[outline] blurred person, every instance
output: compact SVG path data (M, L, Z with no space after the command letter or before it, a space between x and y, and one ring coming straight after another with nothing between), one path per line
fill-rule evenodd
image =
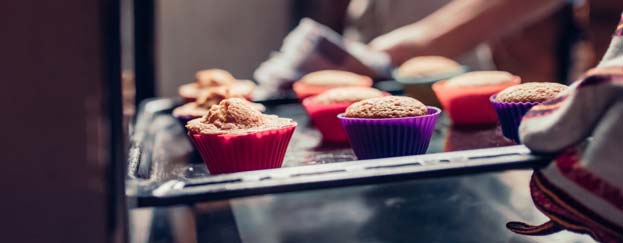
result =
M351 27L345 30L346 40L330 29L306 19L285 38L283 48L255 71L255 79L265 86L283 88L306 73L322 69L336 69L352 71L378 78L388 78L392 66L396 66L412 57L424 55L439 55L454 58L464 57L461 61L476 69L490 69L497 68L515 73L530 81L555 81L564 82L569 79L568 70L572 68L579 69L573 74L578 74L595 64L595 50L604 52L605 48L595 48L588 44L579 45L580 54L568 53L573 38L590 40L592 35L578 30L582 27L588 27L588 17L612 16L612 9L623 8L623 1L596 1L589 6L601 12L595 16L587 14L588 4L582 1L569 2L561 0L531 0L523 1L501 0L403 1L352 0L347 12ZM492 43L493 51L489 53L487 48L482 48L476 53L470 52L483 43ZM572 58L580 60L579 64L568 62ZM370 41L367 47L358 43ZM609 4L607 8L594 7ZM608 27L612 30L613 21Z

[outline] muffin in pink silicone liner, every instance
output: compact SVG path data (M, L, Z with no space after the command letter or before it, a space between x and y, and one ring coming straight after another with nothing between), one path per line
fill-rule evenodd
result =
M432 85L432 88L443 107L452 121L454 125L476 125L497 124L497 116L489 101L490 96L506 88L521 83L521 78L505 71L475 71L463 74L444 81L437 82Z
M183 98L185 102L193 102L201 95L202 91L216 87L229 87L232 93L246 98L250 99L252 93L256 86L255 83L249 80L238 80L230 73L221 69L208 69L199 71L195 75L195 80L194 82L181 85L178 90L179 95Z
M321 132L324 141L334 143L343 143L348 141L346 134L339 121L337 115L344 112L348 106L355 102L366 99L389 95L377 89L366 87L343 87L328 90L316 96L309 97L303 100L303 104L315 127Z
M499 118L503 134L507 138L519 144L518 128L523 117L532 107L557 96L561 92L567 88L567 86L562 84L547 82L529 82L507 88L497 94L491 96L490 100Z
M206 116L189 121L186 126L189 135L195 147L199 152L211 174L217 174L274 168L281 167L291 137L297 125L293 120L272 115L264 115L244 100L239 98L224 99L217 105L212 106Z
M225 99L232 98L243 98L242 95L231 91L231 87L225 86L220 86L207 89L202 91L194 102L187 103L174 109L172 115L179 120L182 125L185 126L187 122L193 119L201 117L207 114L210 108L214 105L219 104L219 102ZM264 111L266 109L262 104L252 103L249 101L250 105L260 111Z
M370 77L350 72L338 70L323 70L310 73L304 76L298 81L293 84L293 90L299 99L303 100L308 97L316 95L333 88L342 87L371 87L373 83Z
M345 113L337 115L348 136L349 141L358 159L369 159L422 154L426 152L435 127L436 122L441 111L437 107L427 106L412 97L389 96L367 99L354 103L348 107Z

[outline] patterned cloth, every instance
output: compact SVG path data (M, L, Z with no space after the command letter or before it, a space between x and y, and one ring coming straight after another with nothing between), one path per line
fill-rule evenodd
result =
M532 108L523 119L520 128L521 141L536 153L558 153L556 159L545 168L534 173L530 186L533 200L539 209L552 220L539 226L532 226L518 222L511 222L506 226L516 233L532 235L550 234L564 229L576 232L589 234L595 239L602 242L623 242L623 16L613 38L610 47L597 68L588 71L585 75L557 97Z

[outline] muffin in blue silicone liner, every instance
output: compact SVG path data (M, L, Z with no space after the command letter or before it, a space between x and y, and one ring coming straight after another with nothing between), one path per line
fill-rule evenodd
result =
M492 95L490 100L497 114L502 130L503 135L507 138L517 143L520 143L518 132L519 125L524 115L534 106L539 104L541 102L502 102L496 101L496 95Z
M490 101L499 119L503 135L507 138L517 143L520 143L518 129L524 115L533 107L545 101L553 98L566 89L567 85L549 82L530 82L509 87L496 94L490 96Z
M353 150L358 159L369 159L413 155L422 154L426 152L435 127L436 122L441 112L439 108L428 106L423 106L425 110L422 115L401 117L375 118L347 117L348 111L337 116L341 124L344 127ZM373 98L376 99L382 99L396 96L389 96L382 98Z

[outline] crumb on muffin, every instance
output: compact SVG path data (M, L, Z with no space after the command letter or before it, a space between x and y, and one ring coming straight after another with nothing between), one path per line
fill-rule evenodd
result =
M326 86L353 86L360 85L364 84L370 80L369 77L350 72L337 70L321 70L323 71L318 71L307 74L301 78L301 82L309 85Z
M518 85L512 86L505 89L496 95L495 100L501 102L541 102L545 101L554 97L567 88L567 86L562 84L549 82L530 82Z
M315 103L325 104L344 103L350 103L370 98L381 97L385 94L379 90L374 88L366 87L342 87L338 88L331 89L322 93L317 96L313 97L312 100Z
M197 84L202 87L210 87L226 85L233 83L236 80L231 73L221 69L207 69L199 71L195 74L195 80Z
M515 78L513 74L503 71L476 71L472 72L469 72L450 79L446 81L444 85L448 87L471 87L491 85L496 85L508 82L512 82Z
M282 118L272 115L265 115L253 107L250 102L239 98L231 98L222 100L218 105L213 105L203 117L189 121L185 128L194 133L239 133L259 131L274 128L284 127L289 125L297 124L290 119Z
M457 69L461 68L461 65L455 61L445 57L439 56L420 56L409 59L398 68L398 74L402 76L423 77L436 75L457 70Z
M372 98L360 101L353 104L348 107L345 113L345 117L360 118L391 118L410 117L426 115L428 112L428 108L421 102L411 97L397 96L384 96L386 97Z

